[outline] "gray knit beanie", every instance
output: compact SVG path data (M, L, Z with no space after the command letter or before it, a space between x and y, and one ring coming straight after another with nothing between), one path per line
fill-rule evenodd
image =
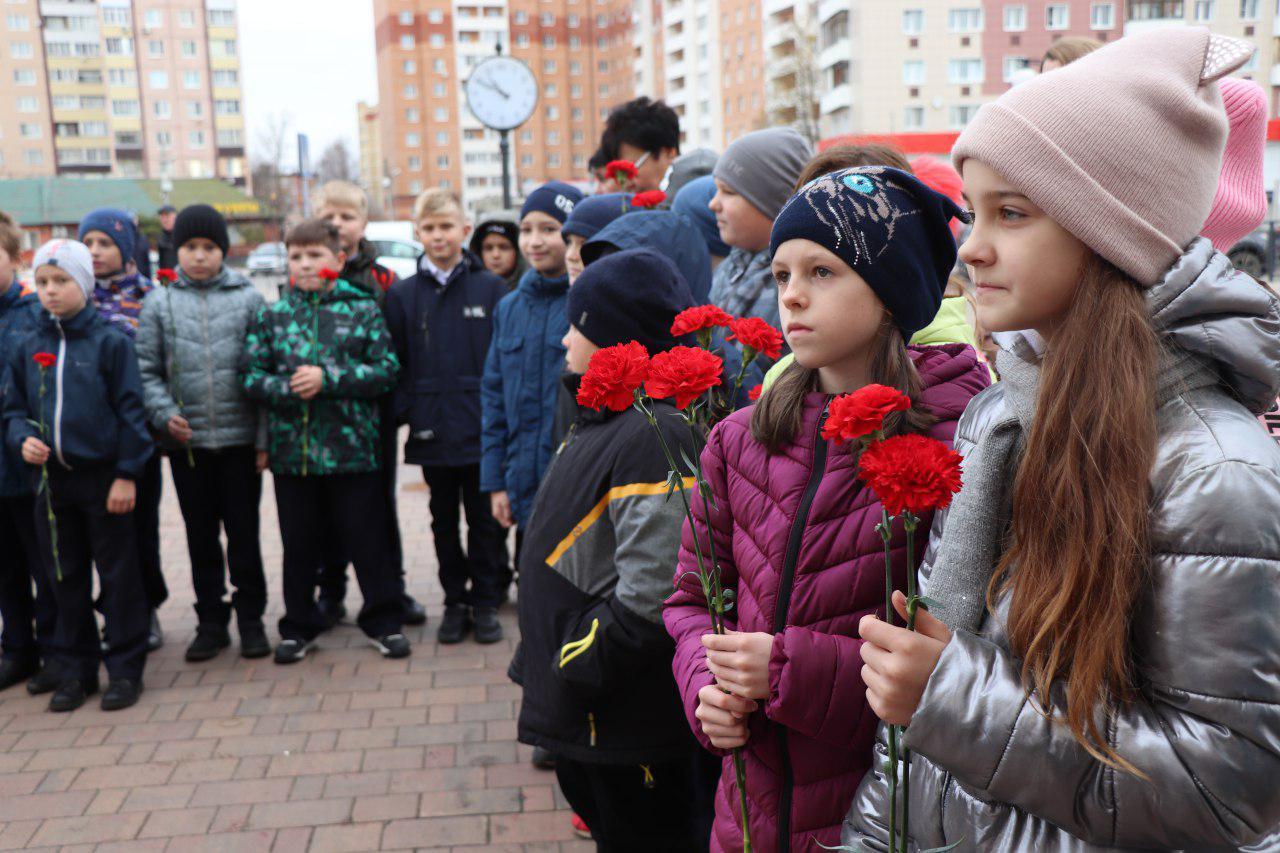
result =
M812 147L798 132L789 128L773 128L749 133L730 144L715 165L714 177L741 195L770 220L775 219L783 206L793 193L796 182L812 154Z

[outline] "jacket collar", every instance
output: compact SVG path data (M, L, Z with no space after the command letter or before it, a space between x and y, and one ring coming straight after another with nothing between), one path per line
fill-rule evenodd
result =
M72 336L83 336L99 319L98 308L91 302L75 315L69 318L60 320L48 312L41 309L40 316L41 329L56 334L60 332Z
M567 273L555 278L547 278L535 270L531 269L523 276L518 289L536 296L553 296L562 294L568 290L569 285Z

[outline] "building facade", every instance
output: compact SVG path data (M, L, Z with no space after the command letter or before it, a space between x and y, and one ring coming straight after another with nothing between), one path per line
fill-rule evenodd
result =
M68 175L182 179L220 178L244 185L247 174L235 0L9 0L2 6L5 26L0 32L0 128L0 177Z
M364 102L357 103L358 152L360 183L369 197L371 212L380 217L385 213L384 183L389 183L381 141L381 126L378 107Z

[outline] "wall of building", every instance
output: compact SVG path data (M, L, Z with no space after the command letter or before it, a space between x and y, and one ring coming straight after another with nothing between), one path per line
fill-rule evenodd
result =
M44 61L37 0L19 0L0 5L0 178L15 178L52 174L55 162L48 82Z

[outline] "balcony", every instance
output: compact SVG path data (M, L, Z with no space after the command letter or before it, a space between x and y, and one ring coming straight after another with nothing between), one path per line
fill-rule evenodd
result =
M791 20L783 24L775 24L771 21L765 26L764 45L766 51L770 52L774 49L793 42L795 33Z
M826 116L838 110L851 107L853 103L853 92L851 84L845 83L831 89L823 94L820 99L820 114Z
M786 12L793 12L796 6L795 0L765 0L763 7L763 12L766 18L771 15Z
M847 38L843 38L819 52L818 57L818 67L825 69L839 62L852 59L851 41Z
M843 11L850 11L850 0L821 0L818 6L817 20L819 24L825 23L837 14Z

